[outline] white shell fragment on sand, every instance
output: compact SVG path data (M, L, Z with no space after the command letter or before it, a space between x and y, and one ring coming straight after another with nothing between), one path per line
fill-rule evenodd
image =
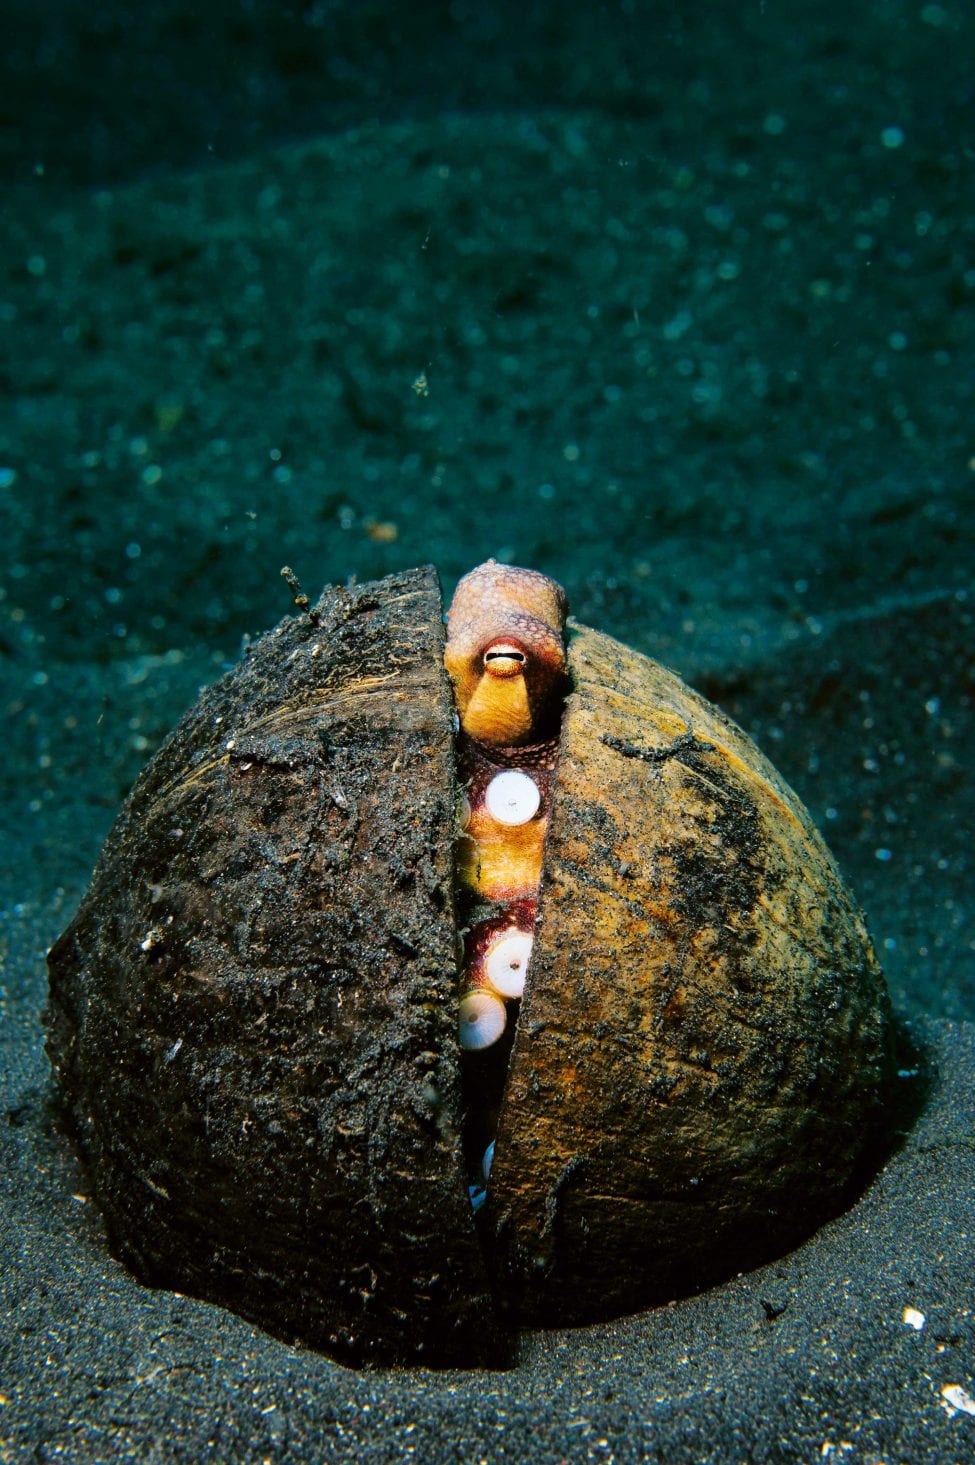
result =
M944 1385L941 1390L943 1405L950 1415L961 1412L975 1416L975 1401L961 1385Z

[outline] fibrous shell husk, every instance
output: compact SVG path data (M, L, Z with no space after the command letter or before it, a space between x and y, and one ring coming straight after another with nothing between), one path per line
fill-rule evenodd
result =
M312 618L287 619L192 709L142 775L110 836L79 914L50 954L49 1048L116 1251L143 1278L221 1302L273 1330L348 1358L467 1363L498 1355L484 1263L472 1223L461 1156L452 870L454 820L453 705L442 668L443 632L438 581L429 569L322 597Z

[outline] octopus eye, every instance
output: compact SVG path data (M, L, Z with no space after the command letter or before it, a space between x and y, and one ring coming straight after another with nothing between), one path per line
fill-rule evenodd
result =
M527 662L527 656L522 648L514 644L506 642L497 642L488 647L483 654L483 662L486 672L495 677L508 677L516 675L523 670Z

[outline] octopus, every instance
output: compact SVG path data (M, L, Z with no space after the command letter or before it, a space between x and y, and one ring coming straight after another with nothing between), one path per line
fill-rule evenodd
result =
M445 665L453 687L459 722L457 761L461 792L455 865L458 920L462 944L459 1024L465 1121L464 1140L471 1202L476 1211L484 1204L509 1056L532 948L545 836L549 817L562 705L567 687L565 635L566 597L561 587L542 573L488 561L460 580L448 614Z

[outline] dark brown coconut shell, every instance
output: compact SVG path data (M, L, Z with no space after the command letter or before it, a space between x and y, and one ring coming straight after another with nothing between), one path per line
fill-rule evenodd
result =
M781 1252L841 1206L876 1128L891 1066L890 1014L885 985L863 924L827 849L797 797L740 729L666 669L599 633L578 627L569 652L574 689L565 706L533 954L509 1072L489 1192L489 1212L505 1287L523 1320L579 1322L693 1291Z
M274 1330L355 1362L494 1363L503 1357L502 1329L519 1322L575 1323L689 1292L782 1251L843 1204L876 1127L890 1067L890 1027L884 983L859 916L806 812L749 739L669 672L600 634L576 628L531 968L514 1045L487 1204L475 1230L462 1158L452 857L455 801L452 700L442 667L443 625L436 575L425 569L321 598L313 618L287 619L189 713L141 777L108 841L78 916L50 954L49 1050L117 1252L142 1278L218 1301Z
M461 1153L452 870L454 821L453 704L442 667L443 627L437 575L427 569L321 598L312 619L287 619L192 709L142 775L106 845L78 916L50 953L49 1053L62 1081L84 1157L117 1253L143 1278L225 1304L273 1330L348 1358L469 1363L499 1356L485 1268L472 1220Z

